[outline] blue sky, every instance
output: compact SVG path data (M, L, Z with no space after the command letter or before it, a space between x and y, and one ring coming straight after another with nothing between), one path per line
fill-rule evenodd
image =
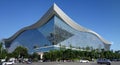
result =
M113 43L111 46L111 49L116 50L120 50L120 15L120 1L118 0L0 0L0 39L7 38L8 38L14 34L16 32L22 28L30 25L38 21L43 15L52 5L54 3L55 3L70 17L76 22L81 25L94 31L101 35L103 38Z

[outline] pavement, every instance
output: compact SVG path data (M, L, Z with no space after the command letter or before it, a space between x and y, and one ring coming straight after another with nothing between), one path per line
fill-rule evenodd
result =
M107 65L105 64L98 64L95 62L84 63L76 62L33 62L35 63L28 64L18 63L13 65ZM111 65L120 65L120 62L112 62Z

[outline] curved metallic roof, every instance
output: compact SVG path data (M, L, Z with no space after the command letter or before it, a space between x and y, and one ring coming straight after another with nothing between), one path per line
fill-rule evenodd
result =
M34 24L30 26L23 28L17 32L11 37L7 39L4 40L7 42L11 42L13 40L23 32L27 30L28 30L40 27L41 26L48 22L48 21L53 15L57 15L58 16L64 21L66 22L64 23L66 23L72 27L73 28L79 31L86 32L90 33L96 36L105 44L111 44L111 43L103 39L100 35L93 31L83 27L76 23L62 11L55 3L47 12L48 13L45 13L43 17L37 22Z

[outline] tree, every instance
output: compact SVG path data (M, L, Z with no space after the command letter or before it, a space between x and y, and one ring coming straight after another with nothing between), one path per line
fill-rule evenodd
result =
M2 55L2 43L0 43L0 55Z
M40 60L40 55L39 57L38 53L34 52L33 54L28 57L30 58L34 61L36 61Z
M28 52L27 48L26 48L22 46L18 46L13 52L13 56L17 58L20 57L20 58L23 57L28 57Z
M0 43L0 58L5 58L6 57L8 53L7 52L3 47L3 43Z
M101 52L96 50L96 49L89 51L83 51L77 50L65 49L61 49L59 50L53 50L49 52L46 52L43 57L44 57L44 60L54 61L58 60L56 61L63 60L76 60L77 58L77 60L81 59L85 59L89 60L101 58L114 59L119 59L120 57L120 51L114 51L116 52L111 51L107 51L103 49L102 48Z
M90 47L88 45L86 48L86 51L89 51L90 49Z
M69 49L65 49L67 50L63 51L63 59L66 60L73 60L76 56L73 50Z

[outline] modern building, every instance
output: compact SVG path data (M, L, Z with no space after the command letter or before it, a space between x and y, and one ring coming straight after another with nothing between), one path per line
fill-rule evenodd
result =
M68 48L72 47L72 49L80 49L88 47L95 49L102 49L109 50L110 48L111 43L102 38L100 35L93 31L89 29L83 27L75 22L69 17L55 4L43 15L43 16L39 21L32 25L27 27L23 28L14 34L14 35L7 39L4 39L5 46L8 50L10 52L14 51L14 49L18 46L23 46L27 48L28 48L30 54L31 53L36 51L39 52L45 52L56 49L60 49L61 46L65 46L63 47Z

